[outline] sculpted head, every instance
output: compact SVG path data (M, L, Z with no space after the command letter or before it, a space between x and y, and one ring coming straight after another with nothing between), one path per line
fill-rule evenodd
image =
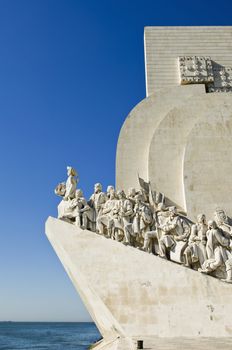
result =
M205 214L199 214L197 217L197 222L200 223L205 224L206 222L206 218Z
M140 194L143 199L143 201L146 201L144 202L148 201L148 197L146 191L142 188L141 187L137 193L138 194Z
M111 200L116 198L116 192L114 189L110 191L109 196L109 197Z
M215 221L214 220L210 220L209 222L208 220L208 227L209 229L213 229L217 228L217 225Z
M110 197L110 193L113 191L115 191L114 186L110 185L107 187L107 197L109 198Z
M83 193L81 189L77 189L75 193L75 197L78 198L79 198L83 197Z
M77 172L73 167L69 166L67 166L67 175L70 176L77 176Z
M121 199L126 198L125 192L123 190L119 190L117 193L118 198Z
M219 208L217 209L216 210L214 214L215 220L216 221L218 225L220 225L224 223L228 223L228 218L224 210Z
M94 192L97 193L101 192L102 190L102 185L100 183L96 183L94 186Z
M173 216L177 215L177 208L175 206L171 206L170 208L169 206L169 212L171 216Z
M135 188L129 188L128 191L128 196L131 197L135 197L136 193L136 192Z
M138 204L142 202L142 198L143 199L141 194L136 194L135 197L135 202Z

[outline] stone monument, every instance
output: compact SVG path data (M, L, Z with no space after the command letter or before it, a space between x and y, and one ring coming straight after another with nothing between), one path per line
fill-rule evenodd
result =
M67 166L67 180L56 187L55 193L62 198L58 208L58 219L49 217L46 223L46 233L50 241L103 337L102 341L96 344L96 349L135 349L143 343L146 348L155 349L231 349L232 345L232 222L232 201L229 194L232 187L232 50L231 45L232 27L146 27L145 32L145 60L147 97L134 108L124 122L118 140L116 160L116 188L110 184L105 193L101 184L95 183L93 195L87 200L77 186L80 180L74 167Z

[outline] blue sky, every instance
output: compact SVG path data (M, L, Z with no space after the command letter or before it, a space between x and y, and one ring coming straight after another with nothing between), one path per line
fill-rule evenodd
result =
M1 169L0 173L1 193L0 210L1 216L0 239L0 320L57 321L88 321L90 318L45 236L44 231L44 224L48 215L56 216L56 207L59 201L53 191L57 183L66 177L66 165L72 165L78 170L80 178L80 186L87 198L91 194L94 182L102 182L104 187L114 183L116 143L121 126L129 111L145 96L145 85L143 39L144 26L155 25L232 25L232 0L210 1L162 1L136 0L132 1L94 0L90 1L56 0L0 0L0 153Z

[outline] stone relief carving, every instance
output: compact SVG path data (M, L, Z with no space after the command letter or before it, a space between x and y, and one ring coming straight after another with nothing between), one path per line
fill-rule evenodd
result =
M140 190L129 189L127 196L123 190L116 191L113 186L108 186L106 194L102 190L102 186L99 182L95 184L93 193L88 201L84 198L82 191L76 188L79 181L78 175L74 168L67 167L68 180L57 185L55 193L63 198L58 206L58 218L73 224L82 229L88 229L98 234L155 255L161 258L173 261L200 272L220 278L223 282L232 283L232 222L223 209L217 208L214 214L214 219L207 222L204 214L199 214L195 224L175 206L165 206L165 195L151 189L150 184L139 178Z
M179 57L179 62L180 72L181 84L203 83L209 83L214 81L213 71L211 59L210 57L196 56L183 56Z
M72 208L69 206L71 205L70 201L75 198L76 187L79 181L79 178L77 173L75 169L69 166L67 166L67 177L68 175L66 182L59 183L55 189L55 194L64 198L62 200L58 207L58 218L61 218L66 217L67 219L68 220L72 214Z
M187 267L194 268L194 264L199 264L202 268L202 266L204 262L207 258L206 251L206 244L207 240L206 235L208 228L206 221L206 216L203 214L199 214L197 218L197 223L192 225L191 228L191 233L188 241L188 245L185 250L184 253L184 258L185 266Z
M213 63L213 67L214 83L208 85L208 91L211 92L232 92L232 68L230 67L224 67L214 62Z
M232 220L229 218L224 210L220 208L216 208L214 215L214 218L219 228L223 230L229 237L232 236Z
M206 88L207 92L232 92L232 68L222 66L215 62L211 60L211 57L207 56L180 56L179 59L180 81L181 85L190 84L202 83L206 84Z
M207 258L204 262L202 268L199 269L200 272L208 274L215 271L219 268L225 265L226 269L226 278L221 280L232 284L232 264L231 243L231 239L225 235L221 229L219 229L215 221L212 220L208 222L208 230L206 234L207 238L206 248Z

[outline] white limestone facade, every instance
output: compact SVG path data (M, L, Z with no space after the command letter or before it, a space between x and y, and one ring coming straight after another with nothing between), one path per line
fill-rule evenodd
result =
M47 236L103 337L103 341L97 345L96 349L120 350L135 349L137 340L142 339L146 342L145 347L152 349L177 349L182 348L211 350L221 348L225 350L232 348L232 321L232 256L232 225L228 224L232 216L232 202L230 194L232 184L232 27L145 27L145 58L147 97L134 107L123 124L118 140L116 162L116 190L123 190L127 193L132 187L136 189L134 198L131 191L124 198L121 191L115 191L114 186L108 186L106 194L99 183L95 184L93 193L88 202L80 189L76 189L79 179L74 167L67 167L67 181L59 184L54 191L62 198L58 208L58 219L49 217L46 223ZM207 264L197 269L183 267L184 260L179 259L179 266L171 253L178 254L178 243L185 250L190 240L183 240L184 233L192 231L193 226L209 239ZM164 193L165 203L158 201L150 213L158 215L149 221L149 207L152 202L142 195L137 175L151 184L148 195L159 192ZM148 233L152 234L159 251L147 251L144 245L134 243L127 238L128 232L137 239L140 234L146 241ZM170 256L162 254L162 237L173 230L176 247L168 246ZM215 267L223 269L228 278L217 279L207 275L215 271ZM216 219L215 213L224 213L220 221L206 224L206 219ZM143 227L143 231L134 226L134 221ZM203 214L204 222L197 219L198 214ZM220 237L226 227L227 237ZM184 221L184 211L187 215L188 225ZM181 235L174 234L182 227ZM206 245L206 237L199 242ZM215 237L219 240L212 244ZM179 249L180 255L185 253Z
M154 342L150 349L156 349L160 339L165 338L165 343L171 349L179 349L175 342L179 339L184 343L189 340L190 345L200 339L204 339L204 349L214 349L206 338L218 338L215 343L220 339L223 345L222 349L230 349L231 345L226 346L227 339L232 336L232 295L231 291L232 285L224 283L217 279L207 276L134 248L96 234L87 230L83 230L66 222L50 217L46 223L46 233L48 238L96 325L104 338L102 349L111 349L135 350L134 341L141 339Z
M144 34L145 65L146 77L146 95L149 96L163 88L167 89L180 84L180 74L178 66L178 57L183 56L210 56L212 60L220 65L227 67L232 67L232 26L178 26L168 27L151 26L145 27Z
M130 111L122 127L118 141L116 161L116 187L127 190L131 187L138 188L138 174L147 181L151 182L152 188L165 194L171 203L184 210L192 220L196 220L197 215L203 211L209 218L218 206L223 208L232 216L232 204L228 194L232 185L232 164L230 157L232 150L232 50L232 27L145 27L145 58L147 97Z

